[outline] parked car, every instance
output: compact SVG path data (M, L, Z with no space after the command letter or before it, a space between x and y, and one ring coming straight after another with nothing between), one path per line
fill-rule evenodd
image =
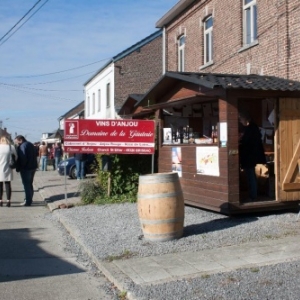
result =
M76 179L76 169L75 158L71 157L67 159L62 161L58 164L58 168L57 170L60 176L61 175L65 175L65 168L66 170L66 175L73 179ZM92 174L96 173L95 172L95 168L97 165L97 161L94 154L88 154L87 156L87 160L85 166L85 175Z

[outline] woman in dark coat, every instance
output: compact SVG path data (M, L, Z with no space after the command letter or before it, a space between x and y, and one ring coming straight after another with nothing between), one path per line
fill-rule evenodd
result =
M245 171L247 178L249 190L249 197L251 201L257 200L257 180L255 172L255 168L256 164L266 164L266 160L265 156L259 128L251 119L250 115L246 112L242 112L244 113L240 113L239 118L241 123L244 127L244 132L240 139L239 143L239 147L240 167Z

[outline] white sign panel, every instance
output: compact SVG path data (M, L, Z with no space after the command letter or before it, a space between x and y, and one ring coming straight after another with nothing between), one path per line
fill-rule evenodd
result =
M205 147L197 147L196 150L196 160L197 174L216 176L220 176L219 165L219 148L216 146L209 146Z

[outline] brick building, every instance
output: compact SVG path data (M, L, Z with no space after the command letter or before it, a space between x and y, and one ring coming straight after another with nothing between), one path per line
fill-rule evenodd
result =
M161 77L162 73L162 31L159 31L139 43L128 50L121 53L121 57L115 61L115 66L118 70L115 74L115 89L116 109L120 108L130 93L138 93L143 94Z
M185 203L230 214L243 212L289 208L297 209L300 198L299 168L300 164L300 95L299 54L297 50L300 46L299 31L299 1L265 0L181 0L155 24L164 31L164 75L136 104L132 98L128 98L127 110L133 104L130 111L133 118L138 118L142 115L155 116L159 130L157 158L159 172L178 172L182 188ZM240 139L245 129L239 121L240 111L247 111L251 118L260 128L267 164L257 165L258 169L253 170L251 184L256 182L257 196L249 196L249 184L246 172L240 165ZM165 138L165 133L173 138Z
M181 0L155 24L158 28L164 28L166 36L166 70L171 71L205 72L222 73L271 75L294 80L300 80L300 54L298 50L300 46L300 25L298 21L300 16L300 3L296 0L285 1L281 0L267 0L263 1L255 0L200 0L196 1L186 0ZM183 61L183 69L179 67L179 61ZM183 53L181 59L178 53Z

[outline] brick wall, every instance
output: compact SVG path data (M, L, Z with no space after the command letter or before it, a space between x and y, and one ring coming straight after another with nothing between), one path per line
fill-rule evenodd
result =
M120 108L121 106L127 98L129 94L142 94L148 91L159 79L162 75L162 37L161 35L138 50L117 61L114 65L122 68L115 68L115 103L116 109Z
M191 6L168 25L167 30L167 70L172 71L177 71L177 65L178 61L177 52L177 39L182 33L186 34L185 60L185 71L198 72L232 73L243 74L247 74L247 64L251 73L277 76L296 80L300 80L300 1L296 0L285 1L281 0L257 0L258 22L258 45L252 47L242 51L243 42L242 29L242 0L214 0L200 1L194 1ZM214 52L212 65L203 68L203 21L208 15L213 15L214 19L213 32L213 48Z

